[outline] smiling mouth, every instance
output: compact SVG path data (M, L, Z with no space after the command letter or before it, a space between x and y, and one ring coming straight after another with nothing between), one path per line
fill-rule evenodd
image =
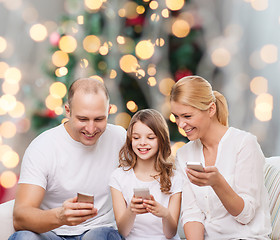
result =
M88 138L93 138L97 133L98 132L91 134L90 134L83 132L84 135Z
M138 148L138 151L144 153L149 151L150 150L152 149L150 148Z
M192 129L185 130L185 132L186 134L192 131L194 128L190 128Z

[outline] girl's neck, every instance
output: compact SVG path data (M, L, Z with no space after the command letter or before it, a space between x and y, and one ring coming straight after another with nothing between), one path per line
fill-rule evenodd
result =
M146 181L146 182L155 180L154 175L155 177L158 173L155 168L155 159L145 160L137 159L137 160L136 164L134 168L134 172L137 178L142 181Z

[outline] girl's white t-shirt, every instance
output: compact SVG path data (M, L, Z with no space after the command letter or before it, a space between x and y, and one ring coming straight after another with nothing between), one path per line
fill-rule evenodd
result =
M154 196L155 200L167 208L168 206L170 197L174 194L182 191L182 179L180 174L175 171L174 175L171 179L172 184L171 189L171 194L165 194L161 192L160 187L160 183L156 180L149 182L144 182L138 179L135 175L133 169L127 170L129 171L124 171L123 168L117 168L113 173L110 180L109 185L122 193L125 200L127 204L130 204L132 198L134 193L132 188L149 188L150 194ZM166 238L163 232L162 219L150 213L144 214L137 214L135 220L134 225L130 233L126 238L126 240L141 240L145 239L156 240L165 240ZM178 233L173 239L180 239Z

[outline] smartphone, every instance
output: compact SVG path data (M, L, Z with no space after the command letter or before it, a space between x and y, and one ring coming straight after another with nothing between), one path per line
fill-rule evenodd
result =
M133 191L134 189L134 193L135 197L145 199L151 199L150 194L149 188L134 188Z
M186 162L187 169L188 168L189 168L196 171L203 172L204 172L204 168L201 162Z
M92 203L93 205L94 201L94 196L92 195L88 195L80 193L77 193L77 201L79 202Z

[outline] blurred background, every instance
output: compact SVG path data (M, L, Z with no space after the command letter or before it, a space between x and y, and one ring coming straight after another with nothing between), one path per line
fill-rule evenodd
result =
M92 77L104 81L110 93L112 108L110 113L109 122L127 127L131 117L138 109L153 108L159 110L165 117L169 124L173 153L188 140L179 132L170 113L169 94L172 85L182 77L190 75L199 75L205 78L213 85L213 89L222 92L228 100L230 116L230 125L250 132L256 135L266 157L280 155L279 113L280 71L279 51L280 43L280 1L264 0L87 0L48 0L0 0L0 183L0 203L13 199L23 154L32 139L42 132L65 121L64 108L66 90L73 81L80 77Z

